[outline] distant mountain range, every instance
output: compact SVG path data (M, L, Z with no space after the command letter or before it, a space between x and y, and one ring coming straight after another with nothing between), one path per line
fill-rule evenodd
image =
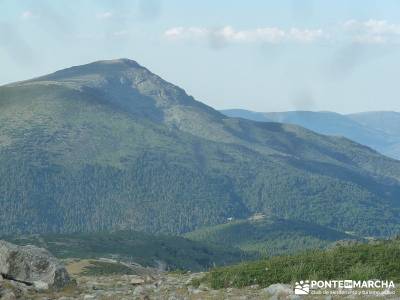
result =
M400 159L400 113L396 112L384 111L368 112L344 115L332 112L291 111L287 112L256 112L239 109L231 109L220 111L224 114L230 117L236 117L263 122L277 122L298 125L322 134L345 137L372 148L392 158Z
M59 71L49 75L0 87L0 234L60 232L88 232L127 229L152 233L184 234L205 227L226 223L230 218L246 219L257 213L274 216L281 219L318 225L342 232L351 231L358 235L388 236L400 233L400 161L388 158L369 148L342 137L325 136L295 125L275 123L265 123L228 117L188 95L180 88L167 82L132 60L119 59L108 61L100 61Z

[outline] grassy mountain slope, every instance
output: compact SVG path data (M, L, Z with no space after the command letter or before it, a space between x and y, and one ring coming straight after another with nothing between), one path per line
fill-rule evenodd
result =
M216 265L225 265L230 264L255 257L235 249L229 249L193 241L180 237L161 235L151 235L139 232L125 231L120 231L109 233L104 232L85 234L62 234L11 236L2 238L14 243L22 245L31 244L48 249L53 254L60 259L73 258L86 259L107 258L129 262L139 263L144 266L159 267L165 267L171 270L179 269L186 270L204 270Z
M346 115L330 112L295 111L283 112L272 112L268 113L256 112L238 109L220 111L229 117L236 117L263 122L278 122L298 125L322 134L337 136L342 136L368 146L388 156L399 159L400 155L398 151L400 148L400 114L393 112L372 112Z
M234 220L227 223L199 229L184 236L190 239L197 241L208 242L227 247L237 247L244 251L254 252L268 256L295 252L307 249L323 248L338 240L353 239L356 237L314 224L297 221L285 220L272 217L268 217L256 216L257 217L244 220Z
M372 150L344 138L323 136L297 126L274 123L262 123L227 117L187 95L183 90L167 82L129 59L97 62L64 70L36 79L0 87L0 211L0 233L84 232L125 229L158 233L186 233L202 227L224 223L228 217L244 219L258 212L285 218L315 223L344 231L354 231L362 235L393 235L400 231L400 162L385 157Z
M369 280L373 279L388 280L399 282L400 278L400 244L399 240L375 242L367 244L356 244L344 246L339 246L326 250L321 250L309 251L295 255L281 256L273 257L267 260L245 263L230 267L217 268L210 272L207 278L213 288L221 288L231 286L241 287L256 284L263 286L267 286L275 283L293 283L300 280Z

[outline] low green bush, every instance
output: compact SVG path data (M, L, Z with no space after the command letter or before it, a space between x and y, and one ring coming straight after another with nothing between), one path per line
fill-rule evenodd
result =
M299 280L307 279L311 280L348 279L359 280L376 279L400 281L400 240L396 240L375 242L343 246L337 246L327 250L317 250L309 251L294 255L277 256L269 259L246 263L242 263L238 265L213 269L205 279L213 288L242 287L257 284L261 286L266 286L276 283L292 283Z

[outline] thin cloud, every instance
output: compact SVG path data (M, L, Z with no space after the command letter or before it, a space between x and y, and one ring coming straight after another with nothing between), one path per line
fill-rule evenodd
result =
M27 11L22 12L20 16L23 20L35 19L39 18L39 15L36 14L31 11L27 10Z
M236 43L270 43L275 44L283 42L301 42L306 43L315 41L324 37L323 29L306 29L292 28L287 30L276 27L266 27L247 30L237 30L230 26L223 26L225 27L213 29L200 27L176 27L170 28L164 32L164 37L170 40L192 40L192 41L205 39L223 44Z
M322 29L315 29L311 30L309 29L305 29L291 28L289 32L289 39L302 42L312 42L322 38L326 37Z
M400 24L391 23L386 20L380 20L370 19L366 21L349 20L343 23L343 27L345 31L349 34L353 42L365 44L375 44L396 43L400 43Z
M246 43L262 43L277 44L287 42L310 43L321 41L339 42L363 44L400 44L400 24L391 23L386 20L369 19L365 21L351 20L326 28L299 28L295 27L287 29L276 27L264 27L245 30L238 30L230 26L226 26L218 28L196 27L174 27L167 29L164 33L164 37L169 40L176 41L196 41L207 40L213 45L220 45Z
M97 19L102 19L100 20L109 19L113 17L113 13L111 12L100 12L102 13L97 13L96 16Z

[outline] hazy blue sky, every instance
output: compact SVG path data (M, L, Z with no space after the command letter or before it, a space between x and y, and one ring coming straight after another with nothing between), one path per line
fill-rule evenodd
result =
M137 61L165 79L180 86L199 100L217 108L244 108L261 111L306 110L331 110L341 112L350 112L372 110L400 110L399 92L400 64L400 1L337 0L333 1L291 0L261 1L215 0L78 0L0 0L0 84L29 78L74 65L82 64L101 59L130 58Z

